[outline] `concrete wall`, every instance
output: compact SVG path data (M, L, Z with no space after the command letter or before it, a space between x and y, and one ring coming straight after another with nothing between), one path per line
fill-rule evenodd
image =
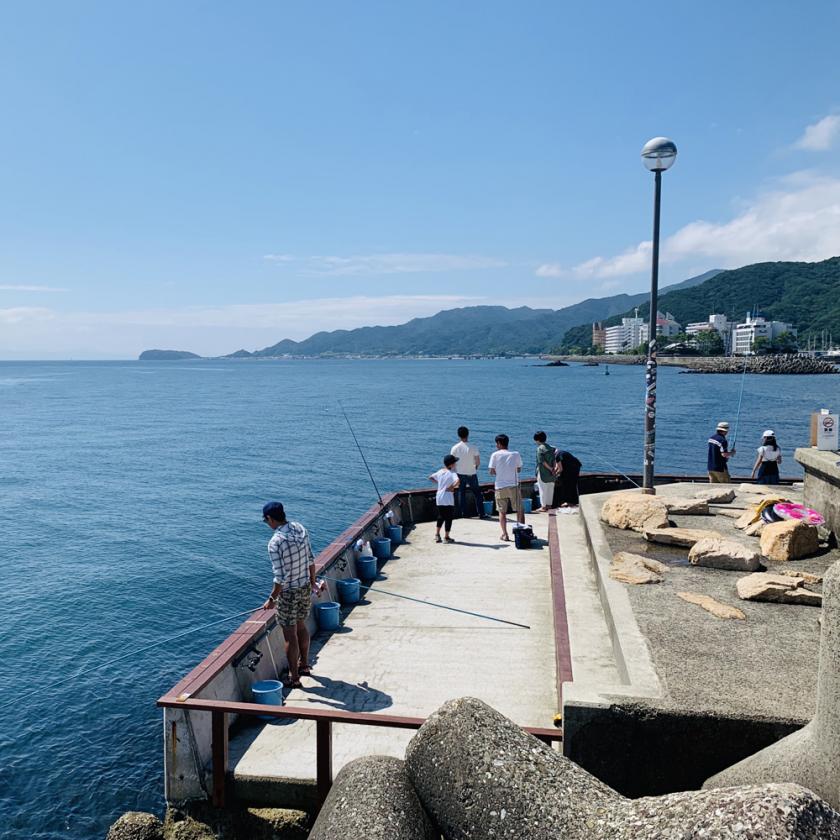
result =
M795 458L803 467L805 472L803 496L805 505L823 514L826 519L826 524L836 538L840 538L840 465L840 453L831 451L822 451L811 447L796 449Z

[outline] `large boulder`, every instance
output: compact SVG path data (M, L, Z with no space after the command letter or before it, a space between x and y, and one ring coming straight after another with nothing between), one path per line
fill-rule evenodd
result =
M646 540L656 543L690 548L700 540L719 537L718 532L710 530L687 528L647 528L642 532Z
M721 537L701 539L691 547L688 557L691 564L699 566L736 571L755 571L761 567L761 556L749 547L735 541Z
M744 600L750 600L781 603L818 606L822 606L822 595L804 588L805 579L774 573L754 573L738 580L736 586L739 597Z
M409 744L406 755L407 771L424 805L447 840L638 840L761 838L765 840L840 840L840 815L810 791L796 785L777 784L701 792L693 791L633 800L627 800L558 752L544 745L478 699L464 698L448 702L429 718ZM395 830L390 837L402 837Z
M659 528L668 526L668 510L666 504L656 497L648 495L618 493L608 498L602 506L600 517L603 522L615 528L630 530L641 532L647 528Z
M760 546L762 554L774 562L783 562L802 558L816 553L819 548L819 539L816 527L797 521L784 521L769 524L762 530L760 538Z
M429 819L407 775L404 762L394 757L370 756L351 761L338 774L309 836L309 840L432 840L438 840L439 835Z
M310 821L308 816L305 812L291 809L264 807L250 807L238 813L236 821L236 829L238 837L250 840L307 840Z
M157 817L149 813L132 811L124 814L110 827L106 840L163 840L163 824Z
M664 573L669 569L665 564L645 556L626 552L617 552L614 556L609 571L609 575L612 579L629 584L645 584L662 582Z

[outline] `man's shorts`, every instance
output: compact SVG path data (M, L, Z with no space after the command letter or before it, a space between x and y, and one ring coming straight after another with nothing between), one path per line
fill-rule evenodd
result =
M281 626L287 627L296 625L298 621L304 620L308 617L311 607L311 589L308 584L304 587L282 591L277 601L276 610L278 621Z
M708 474L710 483L730 483L731 481L730 475L728 471L709 471Z
M495 500L497 509L501 512L518 512L521 507L521 501L520 490L518 486L513 486L495 490Z

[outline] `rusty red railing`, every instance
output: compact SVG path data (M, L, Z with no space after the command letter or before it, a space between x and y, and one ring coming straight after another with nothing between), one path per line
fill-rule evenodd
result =
M333 777L332 744L332 727L333 723L418 730L426 719L378 714L265 705L253 703L193 698L180 699L166 695L156 703L161 707L210 712L212 716L212 800L215 807L225 807L228 764L229 714L278 718L313 720L316 724L316 785L319 808L329 792ZM562 741L562 730L556 728L522 727L525 731L547 744Z

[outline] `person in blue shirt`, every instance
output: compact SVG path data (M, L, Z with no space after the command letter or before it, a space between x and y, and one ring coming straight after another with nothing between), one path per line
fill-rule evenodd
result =
M707 468L710 483L727 483L731 481L728 469L728 460L736 454L736 450L728 451L728 443L726 436L729 431L729 422L721 421L716 428L716 433L708 439L708 451Z

